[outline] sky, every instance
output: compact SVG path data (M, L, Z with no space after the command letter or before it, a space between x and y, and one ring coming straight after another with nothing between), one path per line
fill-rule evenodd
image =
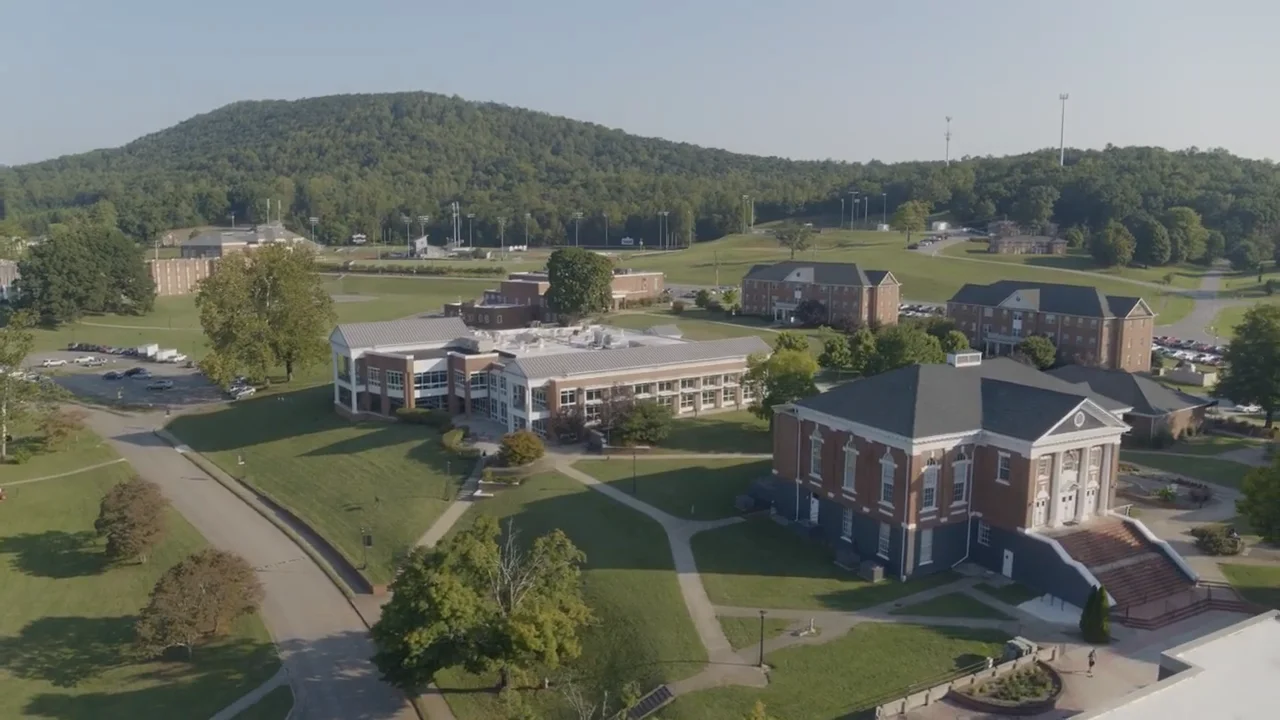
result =
M1273 0L965 0L643 0L470 0L221 0L215 4L159 0L0 0L0 164L19 164L123 143L237 100L290 99L333 94L422 90L536 109L647 135L761 155L853 161L943 158L947 115L952 117L951 156L1011 154L1058 145L1062 93L1067 93L1065 133L1068 146L1139 145L1221 147L1251 158L1280 158L1275 28L1280 25L1280 3Z

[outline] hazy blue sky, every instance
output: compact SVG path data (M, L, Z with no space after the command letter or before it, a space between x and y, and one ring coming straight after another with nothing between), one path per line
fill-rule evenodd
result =
M1058 144L1059 92L1068 92L1067 143L1079 147L1112 144L1223 147L1250 157L1279 157L1276 41L1280 4L1274 0L880 0L642 0L525 0L223 0L214 3L165 0L0 0L0 163L12 164L119 144L235 100L421 89L527 107L652 135L745 152L811 158L895 160L943 156L944 115L953 115L952 155L1006 154Z

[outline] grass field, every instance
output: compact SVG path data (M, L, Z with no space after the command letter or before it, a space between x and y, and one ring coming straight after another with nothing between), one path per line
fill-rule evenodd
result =
M293 707L294 699L289 685L284 685L274 689L256 703L236 716L234 720L286 720Z
M447 506L462 479L471 469L472 461L457 459L439 446L439 434L425 426L375 422L353 423L333 413L331 388L317 387L233 403L206 413L176 417L168 428L196 451L203 454L232 476L244 478L247 483L293 511L359 567L363 563L360 528L370 528L374 538L364 576L376 584L391 580L395 564Z
M1264 440L1229 436L1205 434L1183 438L1168 448L1168 452L1209 456L1214 456L1233 450L1257 447L1265 444Z
M114 460L119 456L99 437L88 431L82 431L65 446L52 451L38 453L20 465L0 465L0 487L10 483L35 478L47 477ZM22 433L11 429L11 433L21 441Z
M963 592L954 592L938 596L921 602L903 606L892 611L891 614L900 615L912 615L924 617L948 617L1005 620L1011 619L1007 614Z
M733 411L677 419L673 422L670 433L657 451L666 452L712 453L718 452L767 453L772 451L772 437L769 432L769 423L747 411Z
M1249 601L1274 609L1280 609L1280 567L1259 565L1249 565L1224 563L1219 565L1230 583Z
M788 647L766 655L766 662L771 668L767 688L724 687L695 692L681 697L660 712L665 720L739 720L748 717L757 698L764 703L770 716L792 720L825 720L843 717L877 700L889 700L894 693L906 693L909 687L941 679L952 672L981 663L987 656L998 656L1007 635L1001 632L960 627L925 627L906 624L871 623L858 625L841 638L811 646Z
M1203 276L1207 271L1208 267L1189 264L1184 265L1142 268L1138 267L1101 268L1085 250L1069 250L1066 255L994 254L987 252L987 245L985 241L958 243L943 249L942 254L949 257L969 258L1020 265L1037 268L1090 272L1111 277L1166 285L1167 276L1171 282L1167 284L1174 288L1193 289L1199 288Z
M583 655L571 666L597 699L606 690L614 698L625 683L636 681L645 693L660 683L687 677L699 671L707 659L681 597L665 533L657 523L562 475L553 473L534 477L473 507L458 526L465 526L476 512L513 520L518 531L529 540L558 527L585 553L584 595L597 620L583 636ZM437 675L437 684L442 688L455 715L462 720L484 720L503 716L495 694L471 690L492 687L497 678L475 676L454 669ZM539 718L566 717L560 696L553 693L527 693Z
M1120 461L1130 462L1138 465L1182 475L1208 483L1239 489L1244 476L1251 468L1243 464L1211 457L1191 457L1165 454L1158 452L1122 450Z
M730 617L722 616L718 618L722 629L732 648L736 650L755 645L759 642L761 625L759 618L747 617ZM796 625L798 621L766 617L764 621L764 636L766 640L779 636L792 626Z
M978 590L1014 607L1040 596L1037 593L1018 583L1010 583L1000 586L996 586L986 583L979 583L973 587Z
M1110 295L1142 295L1159 315L1160 324L1168 324L1186 316L1193 303L1187 298L1129 282L1120 277L1087 277L1054 269L1013 262L982 263L957 261L954 257L936 256L905 250L905 237L897 233L833 230L817 236L814 248L797 256L808 261L855 262L866 268L890 270L902 284L902 297L917 301L944 302L966 283L988 283L1002 279L1094 285ZM658 270L667 273L667 283L715 284L718 276L719 284L737 284L753 264L783 261L790 256L771 236L733 235L716 241L699 243L688 249L670 253L626 256L620 259L620 264L637 269Z
M79 322L67 324L55 330L39 330L36 334L36 351L64 349L69 342L80 342L127 347L153 343L176 348L197 360L205 354L206 346L193 296L157 297L154 311L144 316L111 315L86 317ZM477 297L494 283L490 280L347 276L324 276L324 287L340 300L334 304L339 321L346 323L397 319L426 312L439 312L444 302Z
M628 494L633 491L633 469L635 473L634 488L639 499L677 517L698 520L713 520L737 515L733 499L747 491L754 480L769 476L770 461L728 460L672 460L646 459L633 461L627 457L609 460L592 460L575 463L576 468Z
M891 580L873 584L859 579L852 573L835 566L820 546L769 520L753 519L745 522L695 535L691 543L706 591L712 602L719 605L747 607L828 610L859 610L952 582L956 576L946 572L903 583Z
M145 565L107 566L93 527L100 499L109 487L130 475L127 465L116 465L56 480L8 487L8 499L0 505L0 718L58 718L62 720L133 720L137 718L207 718L276 673L280 663L266 631L257 615L241 619L227 636L196 648L193 660L138 661L131 656L132 626L159 575L206 542L177 512L169 512L167 537Z
M1234 328L1243 322L1246 312L1251 308L1260 304L1269 304L1273 305L1280 302L1280 296L1250 304L1229 306L1224 308L1216 315L1212 326L1223 343L1229 340L1234 336Z

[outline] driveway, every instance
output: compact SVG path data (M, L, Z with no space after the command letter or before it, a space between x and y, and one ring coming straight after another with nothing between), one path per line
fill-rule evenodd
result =
M130 463L141 477L157 484L173 505L213 546L243 555L257 570L266 595L260 611L283 660L295 697L295 720L398 719L409 720L417 717L400 692L383 683L369 660L374 650L366 628L349 602L320 569L293 542L259 514L152 433L164 417L159 414L131 414L95 409L89 411L88 426L107 440Z

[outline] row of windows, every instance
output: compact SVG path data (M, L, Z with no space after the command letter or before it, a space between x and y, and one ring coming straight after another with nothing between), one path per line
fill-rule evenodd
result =
M692 378L686 378L679 381L681 390L695 390L708 387L719 388L722 384L731 385L738 383L741 376L737 374L726 374ZM635 396L652 396L655 384L659 393L676 393L676 381L665 381L657 383L641 383L630 387ZM560 391L559 401L561 406L578 404L579 393L578 389L566 389ZM583 394L585 403L602 402L605 398L605 388L587 389ZM534 410L545 410L545 390L538 388L533 391ZM704 390L704 397L714 398L714 390ZM748 391L743 395L751 395ZM713 398L706 402L714 402Z
M1080 327L1085 327L1087 319L1088 323L1088 327L1095 328L1098 326L1098 318L1086 318L1070 316L1063 316L1062 325L1067 326L1074 324ZM1043 322L1050 324L1054 324L1058 321L1055 314L1047 313L1042 315ZM983 316L989 318L994 317L994 308L988 307L983 307ZM1013 319L1017 320L1021 320L1023 316L1022 311L1013 311ZM1007 309L1001 309L1002 317L1009 317L1011 311Z
M971 459L962 449L952 463L952 492L953 502L959 504L967 502L971 483ZM878 503L892 509L896 490L897 466L890 450L886 449L880 460L880 485ZM940 467L935 459L929 458L923 472L921 512L936 510L939 492ZM842 493L856 498L857 460L859 453L851 441L843 447ZM817 481L822 482L822 449L824 441L820 433L816 430L810 438L810 476ZM1007 457L1002 457L1007 474Z

